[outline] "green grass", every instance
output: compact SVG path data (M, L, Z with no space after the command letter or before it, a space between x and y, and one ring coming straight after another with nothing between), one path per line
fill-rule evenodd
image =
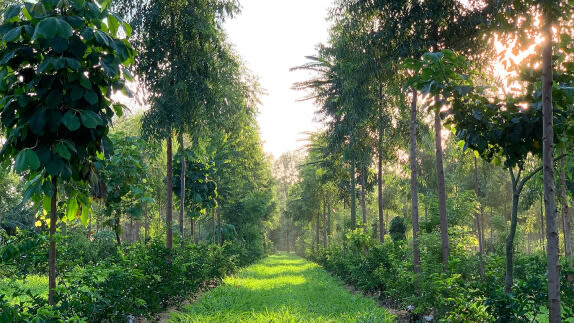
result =
M184 308L181 312L173 312L169 322L392 322L393 318L386 310L378 306L374 300L349 293L343 286L342 282L332 277L319 266L296 256L284 253L271 256L256 264L242 270L235 276L226 278L223 285L202 295L197 302Z
M18 291L21 290L30 290L33 295L39 295L45 297L47 300L48 290L48 276L30 275L22 279L5 278L0 280L0 291L6 296L6 300L11 304L26 303L31 301L30 297ZM14 295L16 291L16 295Z

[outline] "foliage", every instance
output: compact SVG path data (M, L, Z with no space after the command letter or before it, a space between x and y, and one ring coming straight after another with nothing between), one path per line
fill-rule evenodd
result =
M200 244L190 245L183 251L169 251L157 238L146 245L138 243L119 249L115 246L113 235L109 239L109 244L117 251L106 254L97 239L93 242L78 242L84 232L80 230L63 240L63 252L60 281L55 298L58 302L56 308L48 310L46 297L47 289L27 291L30 282L14 289L0 300L1 317L7 317L6 322L17 322L24 319L52 317L92 322L124 320L127 315L145 316L150 317L171 305L178 303L187 296L194 293L207 282L220 280L237 269L241 259L248 259L245 255L246 251L235 243L228 242L221 246ZM23 295L28 295L26 300L17 304L13 303ZM80 257L74 263L68 257L73 256ZM39 251L29 251L26 256L32 256ZM171 263L166 261L168 255L172 257ZM88 254L91 249L101 250Z
M45 179L49 176L94 183L97 174L92 166L93 158L104 152L109 153L107 130L115 113L121 115L124 108L121 104L112 104L110 97L114 91L125 90L123 78L130 76L121 69L122 65L133 62L134 52L128 42L120 36L129 35L130 27L117 16L110 13L105 2L102 8L94 1L88 0L68 3L45 0L37 3L15 4L7 9L0 31L5 46L0 47L0 54L3 58L0 65L0 108L2 127L6 129L7 140L1 152L4 162L14 160L13 168L19 173L26 174L31 181L26 198L31 193L51 195L51 187ZM73 208L77 201L75 196L70 196L68 207ZM82 204L87 203L87 198L78 198Z
M395 217L391 222L389 230L390 235L394 242L396 242L406 240L406 227L404 222L404 218L400 217Z

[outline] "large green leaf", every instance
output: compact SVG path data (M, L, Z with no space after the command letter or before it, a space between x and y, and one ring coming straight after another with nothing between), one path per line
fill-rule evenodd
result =
M98 97L96 93L94 91L90 90L84 93L84 97L89 104L94 105L98 103Z
M19 14L21 10L21 6L19 5L12 5L5 11L4 16L4 20L7 22L11 22L13 18L16 18Z
M100 117L95 112L87 110L85 110L81 112L81 120L83 125L87 128L96 128L97 126L102 124L102 121Z
M68 160L71 158L71 152L68 150L67 145L62 142L59 142L59 143L55 145L53 150L56 154L65 159Z
M75 219L79 209L78 202L76 198L70 198L67 204L66 213L66 217L68 221L71 221Z
M68 110L64 115L62 119L62 123L71 131L76 131L81 125L79 118L78 118L72 110Z
M20 173L24 171L29 168L33 170L37 170L40 166L40 161L36 153L31 149L28 148L21 151L16 157L14 167L15 170Z
M9 31L3 36L2 41L8 43L8 42L12 42L20 38L21 32L23 27L21 26L17 26L19 27L14 28Z
M55 17L47 17L39 22L36 26L34 34L32 38L34 40L40 38L51 39L49 38L60 37L66 39L70 38L73 34L73 30L69 23L62 19Z

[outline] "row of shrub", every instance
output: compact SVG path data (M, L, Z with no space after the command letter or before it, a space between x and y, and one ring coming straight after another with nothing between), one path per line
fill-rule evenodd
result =
M440 252L436 258L432 245L434 239L422 236L420 240L428 245L423 245L421 257L421 273L415 275L413 271L412 256L412 248L405 241L389 242L382 244L364 234L353 232L348 235L344 244L332 245L327 248L307 248L304 256L321 265L327 270L347 283L367 294L373 295L391 306L408 310L411 321L478 322L535 322L547 305L546 260L543 254L529 255L517 255L515 261L515 284L512 295L504 292L504 259L502 255L494 254L482 257L484 268L484 275L479 271L481 256L469 252L452 254L447 270L443 270L440 260ZM567 280L568 270L563 266L561 285L562 300L563 304L574 304L574 283ZM563 307L563 318L574 318L574 308L569 305Z
M185 298L196 292L207 283L219 280L255 259L246 253L245 249L236 242L227 242L222 246L210 244L190 244L183 250L176 248L170 250L165 247L164 241L154 240L116 247L112 235L101 234L90 241L80 231L76 231L61 237L58 266L58 286L56 292L57 305L53 307L48 305L46 295L38 295L25 288L14 290L11 295L0 295L0 322L62 322L125 322L130 317L152 317L169 306L179 303ZM43 243L17 256L18 261L11 263L5 262L4 275L8 270L12 277L24 277L29 274L45 274L45 256L47 245ZM28 294L29 301L13 304L10 298ZM27 233L29 239L34 234ZM20 241L27 241L20 236Z

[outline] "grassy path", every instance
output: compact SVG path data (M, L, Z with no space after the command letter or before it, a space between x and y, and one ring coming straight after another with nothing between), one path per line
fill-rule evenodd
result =
M169 322L392 322L392 316L370 299L349 293L339 280L333 278L319 266L291 254L277 254L269 257L258 263L240 271L237 276L225 278L223 285L206 293L195 303L186 307L180 312L172 313Z

